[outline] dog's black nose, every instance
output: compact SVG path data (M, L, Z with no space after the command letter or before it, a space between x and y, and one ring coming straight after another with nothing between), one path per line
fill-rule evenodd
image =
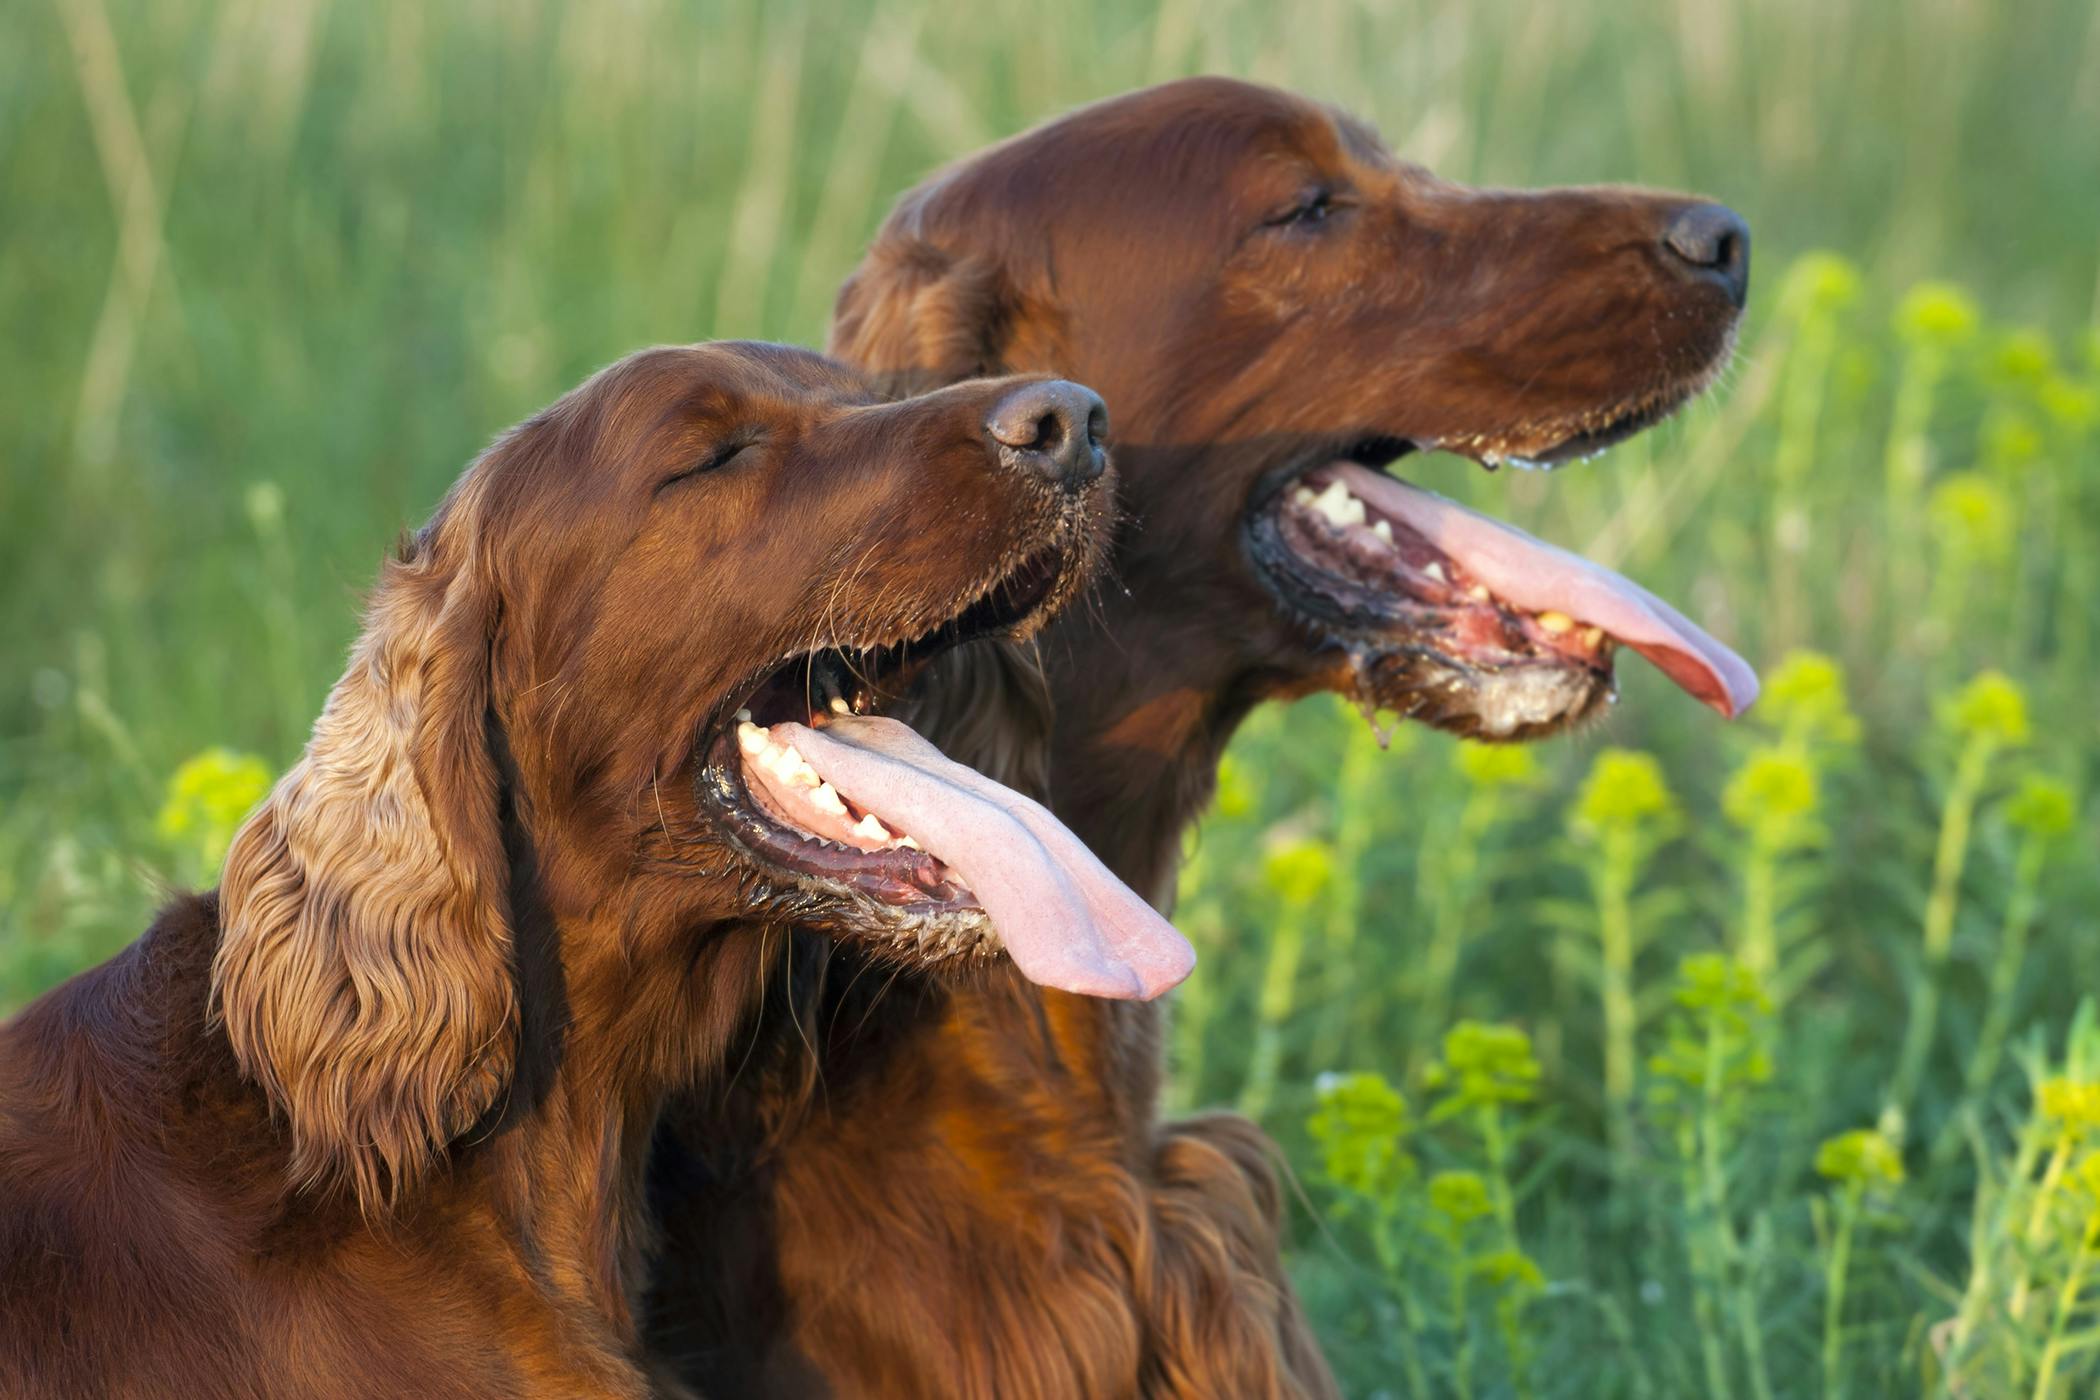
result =
M1722 288L1738 308L1746 301L1749 270L1750 236L1747 224L1737 213L1723 205L1702 202L1686 205L1666 225L1661 240L1666 253L1682 263L1691 274L1711 280Z
M1100 477L1107 463L1102 441L1107 429L1107 410L1101 398L1088 388L1066 381L1058 380L1028 384L1005 396L992 406L986 425L1001 457L1057 486L1074 490Z

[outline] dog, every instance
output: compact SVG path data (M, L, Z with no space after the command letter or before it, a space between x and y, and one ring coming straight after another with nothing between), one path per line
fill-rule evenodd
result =
M1208 800L1224 744L1254 705L1326 690L1461 734L1514 742L1566 730L1611 702L1616 652L1630 649L1725 716L1755 699L1755 674L1734 654L1638 585L1386 474L1406 454L1434 446L1496 466L1550 465L1594 453L1659 421L1711 383L1729 358L1748 286L1748 227L1713 202L1628 188L1471 190L1393 157L1367 126L1322 105L1249 83L1200 77L1094 104L958 163L902 197L839 298L830 349L902 389L1021 369L1074 375L1103 390L1117 417L1122 516L1099 606L1069 614L1029 648L985 645L949 655L919 682L913 722L955 758L1045 799L1116 873L1167 908L1185 832ZM1155 1007L1067 997L1001 973L958 987L853 975L834 965L774 1000L771 1069L680 1104L651 1179L668 1243L650 1308L652 1345L711 1394L1329 1396L1335 1386L1282 1270L1273 1154L1252 1124L1223 1113L1160 1124L1161 1024Z
M878 709L941 649L978 637L1025 634L1085 583L1110 509L1102 403L1086 389L1045 378L981 380L890 403L856 373L805 351L749 343L649 350L618 363L496 442L382 570L358 640L302 757L236 835L216 893L175 899L127 952L55 989L0 1029L0 1392L10 1396L636 1396L677 1391L640 1352L635 1305L649 1244L641 1175L660 1104L670 1090L727 1076L787 923L898 969L957 972L1011 956L1048 982L1087 994L1153 996L1188 972L1188 945L1038 806L950 763Z

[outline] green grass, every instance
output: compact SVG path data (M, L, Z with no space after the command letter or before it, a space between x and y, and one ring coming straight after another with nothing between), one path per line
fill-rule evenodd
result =
M727 333L820 341L831 295L890 198L933 165L1070 104L1190 70L1236 71L1343 101L1444 174L1491 183L1634 180L1719 194L1757 229L1752 321L1730 382L1676 423L1547 483L1425 461L1424 478L1635 572L1771 668L1813 649L1751 723L1727 729L1629 662L1621 710L1597 731L1501 760L1410 730L1380 754L1365 725L1326 701L1257 716L1195 846L1180 919L1205 953L1174 1022L1179 1101L1248 1104L1289 1147L1305 1188L1297 1272L1354 1394L1612 1396L1951 1393L2086 1394L2095 1377L2100 1030L2080 1005L2100 970L2094 773L2100 548L2100 18L2090 3L1516 3L923 5L348 5L54 0L0 11L0 809L0 1006L18 1002L133 938L167 885L209 881L228 819L297 751L352 632L355 598L396 530L421 518L476 447L594 367L639 344Z

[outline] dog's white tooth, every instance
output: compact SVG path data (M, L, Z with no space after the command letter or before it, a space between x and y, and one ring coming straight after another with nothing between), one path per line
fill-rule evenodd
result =
M1363 525L1367 517L1367 510L1363 502L1352 495L1347 495L1343 505L1343 517L1342 524L1353 527Z
M1593 626L1584 629L1581 634L1581 639L1585 646L1596 649L1601 643L1605 635L1602 628Z
M812 805L822 811L835 816L847 816L847 809L831 784L824 781L811 791L809 798Z
M739 723L736 731L739 747L747 754L757 754L769 747L770 741L766 732L747 719Z
M1438 582L1447 582L1447 575L1439 562L1431 561L1425 565L1423 571L1426 577Z
M735 712L735 717L741 724L749 724L752 720L752 712L746 707Z
M1479 584L1474 584L1467 591L1468 597L1479 604L1489 602L1492 596L1486 586Z
M871 813L865 815L852 829L851 834L858 839L875 842L886 842L891 839L891 833L880 820Z
M1301 484L1294 489L1291 498L1293 504L1302 507L1306 507L1314 505L1317 499L1316 494L1308 487Z
M816 781L814 771L791 744L778 748L770 757L772 770L784 784L793 787L813 787ZM810 781L803 780L806 773Z
M833 697L830 702L829 707L832 713L840 715L847 715L851 713L850 708L845 700L839 697Z
M1565 613L1553 610L1538 613L1536 619L1540 627L1550 634L1558 635L1568 632L1573 626L1573 619Z
M1393 535L1390 523L1386 520L1381 518L1371 524L1371 533L1387 545L1391 545L1393 541Z
M1350 523L1348 506L1353 500L1345 485L1338 479L1330 482L1319 494L1313 503L1315 509L1333 524L1344 527Z
M907 834L898 838L897 843L899 847L916 851L923 851L923 848L915 838Z

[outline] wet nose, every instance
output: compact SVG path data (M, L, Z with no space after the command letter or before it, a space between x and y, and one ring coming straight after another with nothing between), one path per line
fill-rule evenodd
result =
M1078 489L1099 477L1107 466L1102 440L1107 430L1107 410L1101 398L1090 389L1067 381L1058 380L1027 384L995 402L985 423L1002 459L1063 489Z
M1691 275L1711 280L1740 308L1746 300L1749 269L1750 237L1747 223L1734 211L1720 204L1696 203L1685 206L1666 225L1661 240L1666 254L1681 264Z

